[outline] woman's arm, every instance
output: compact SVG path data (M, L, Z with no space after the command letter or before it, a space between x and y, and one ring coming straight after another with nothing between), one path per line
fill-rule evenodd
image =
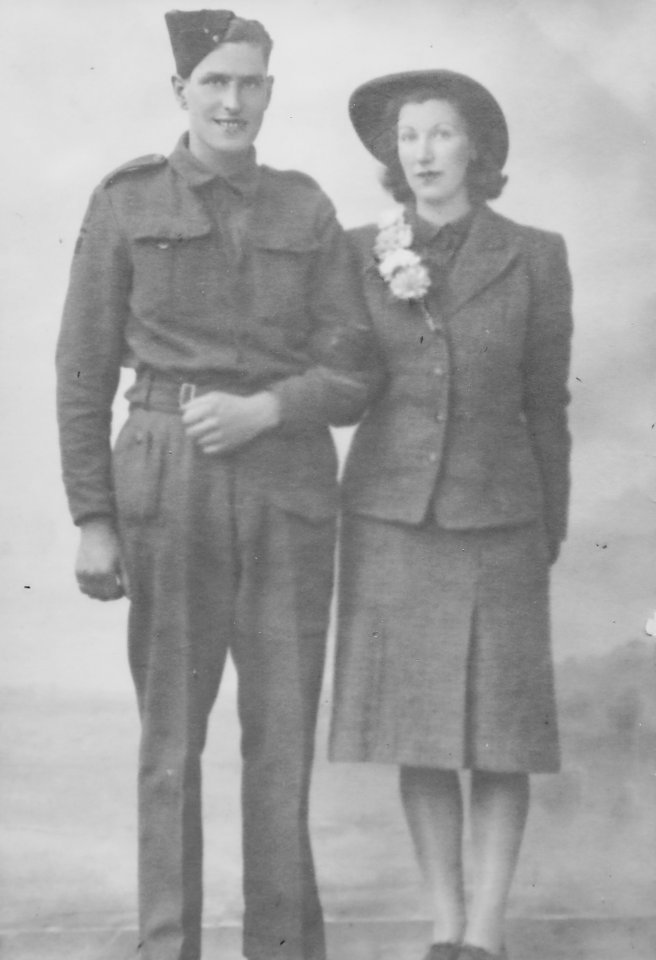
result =
M565 245L560 235L535 234L531 259L531 267L533 290L524 359L524 408L534 455L541 474L544 499L544 515L552 562L557 558L560 545L566 534L570 485L569 465L571 441L567 420L567 408L570 398L568 382L572 328L572 289Z

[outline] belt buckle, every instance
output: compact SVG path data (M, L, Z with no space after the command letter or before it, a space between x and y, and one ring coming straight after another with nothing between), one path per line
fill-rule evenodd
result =
M185 382L180 385L178 401L179 400L179 407L183 407L192 400L193 400L196 394L196 385L189 382Z

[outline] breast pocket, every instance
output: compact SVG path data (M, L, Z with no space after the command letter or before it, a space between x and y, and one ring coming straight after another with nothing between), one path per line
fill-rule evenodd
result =
M139 317L155 312L159 315L178 318L182 314L198 312L201 300L211 294L216 281L216 270L212 268L212 254L211 229L209 223L185 224L176 225L169 222L145 224L133 235L133 259L134 269L132 303L133 310Z
M300 236L278 235L260 236L254 238L253 247L256 287L254 292L253 313L256 318L286 323L292 320L297 324L309 324L308 300L311 289L312 273L318 246L314 238Z

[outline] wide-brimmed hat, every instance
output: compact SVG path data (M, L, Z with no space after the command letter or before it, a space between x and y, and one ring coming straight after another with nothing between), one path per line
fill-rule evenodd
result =
M468 76L447 70L436 69L412 71L387 75L367 82L358 87L351 96L349 104L350 117L356 132L367 149L380 161L387 162L385 146L389 139L384 136L389 126L387 108L390 100L410 93L414 90L434 87L440 96L452 96L459 104L477 142L488 151L492 160L502 169L508 156L509 138L505 117L498 102L484 86Z

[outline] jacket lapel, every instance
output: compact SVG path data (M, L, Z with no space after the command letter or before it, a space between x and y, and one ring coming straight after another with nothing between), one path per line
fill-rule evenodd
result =
M501 275L516 257L519 251L514 235L507 225L505 220L487 207L482 207L475 217L466 240L457 257L447 285L441 299L441 311L446 316L452 315Z

